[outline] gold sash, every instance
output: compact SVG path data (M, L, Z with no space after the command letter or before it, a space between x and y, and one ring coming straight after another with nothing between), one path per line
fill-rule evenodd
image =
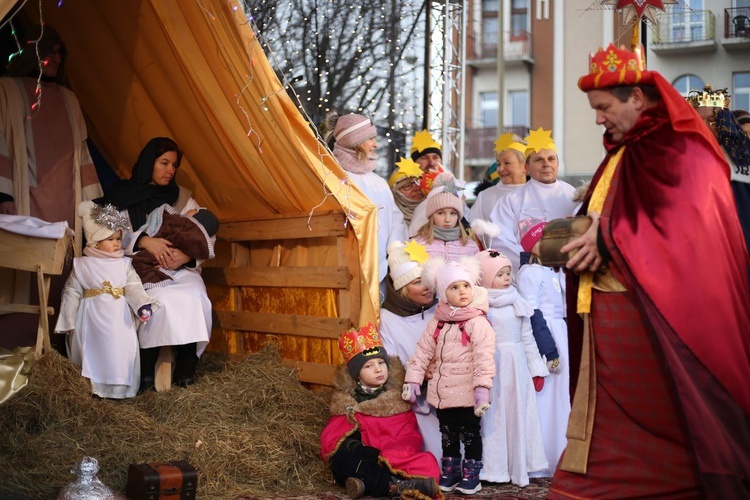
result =
M97 296L106 293L112 295L115 299L119 299L120 297L125 295L125 288L121 287L113 287L109 281L102 281L103 288L97 289L85 289L83 295L84 298L89 298Z
M588 212L595 211L601 214L606 196L609 190L613 176L623 154L625 149L624 145L615 155L611 157L604 171L595 188L588 206ZM590 272L583 272L580 277L577 306L577 312L581 314L590 312L591 296L591 292L594 279L594 273Z
M591 322L590 309L593 289L609 292L621 292L627 289L617 280L608 267L604 266L595 273L587 271L580 276L577 309L578 313L582 315L584 326L582 351L579 375L566 433L568 439L565 451L559 466L564 471L586 474L596 408L596 386L595 347ZM624 151L623 147L609 161L593 193L589 205L589 211L601 212L615 171Z

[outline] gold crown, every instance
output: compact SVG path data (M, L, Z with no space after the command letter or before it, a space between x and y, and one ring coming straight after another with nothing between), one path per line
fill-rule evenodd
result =
M703 90L694 89L689 91L686 99L694 108L709 107L728 108L729 106L730 96L727 88L714 90L711 85L705 85Z
M342 333L339 340L338 345L346 363L347 363L355 356L360 353L371 354L377 354L383 346L378 330L372 323L367 323L359 329L352 328Z

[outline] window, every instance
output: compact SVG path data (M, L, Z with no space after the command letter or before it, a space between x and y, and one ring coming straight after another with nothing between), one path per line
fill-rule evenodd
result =
M527 23L528 7L528 0L511 0L511 39L520 38L525 38L528 27Z
M497 13L498 9L498 0L482 0L482 11L486 13L487 12L493 12Z
M480 116L482 121L481 126L486 128L497 127L497 123L498 101L497 92L482 92L480 95Z
M733 91L731 95L731 100L730 104L732 109L740 109L750 111L750 72L746 72L742 73L733 73Z
M498 41L498 18L483 18L482 43L486 52L492 53L492 49L496 49Z
M528 126L528 90L520 90L516 91L508 91L508 108L506 114L506 124L509 126Z
M688 42L701 40L705 39L706 30L703 13L701 12L704 8L704 0L680 0L671 13L672 38L671 42Z
M688 74L678 77L673 83L673 85L678 92L684 97L687 97L690 90L702 90L705 84L698 76L692 74Z

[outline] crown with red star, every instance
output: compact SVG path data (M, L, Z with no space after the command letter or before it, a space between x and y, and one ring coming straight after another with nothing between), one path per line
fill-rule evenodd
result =
M645 69L645 63L642 53L642 48L638 48L635 52L630 51L623 47L618 48L611 44L605 49L599 49L595 54L591 54L589 60L589 73L581 77L578 82L579 87L583 92L618 86L623 86L639 84L653 84L652 72Z

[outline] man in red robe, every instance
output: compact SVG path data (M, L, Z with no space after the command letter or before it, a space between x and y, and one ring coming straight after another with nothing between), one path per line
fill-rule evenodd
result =
M568 444L552 482L548 498L748 498L750 464L750 291L747 280L748 256L729 184L729 168L713 136L691 107L660 74L645 70L640 54L611 46L591 57L590 73L579 80L579 87L586 92L598 124L604 125L606 156L594 176L580 212L594 219L590 231L562 248L563 252L578 250L565 266L576 275L568 292L577 313L571 320L571 344L581 344L580 368L567 435Z

